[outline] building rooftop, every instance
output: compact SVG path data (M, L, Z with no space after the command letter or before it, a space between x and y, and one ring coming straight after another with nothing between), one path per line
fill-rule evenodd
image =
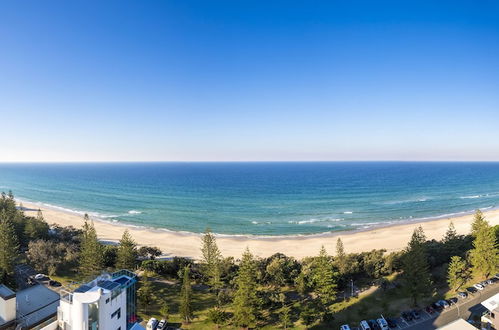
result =
M438 330L476 330L478 329L463 319L458 319L454 321L437 329Z
M498 310L499 304L499 294L497 294L491 297L492 298L487 299L481 303L482 305L490 311Z
M0 297L4 299L5 300L12 298L16 295L14 291L13 291L9 288L6 286L2 284L0 284Z
M60 297L59 294L41 285L36 285L17 292L17 309L16 311L17 319L21 321L24 326L28 326L36 324L52 316L57 313L57 308L59 305L59 301Z

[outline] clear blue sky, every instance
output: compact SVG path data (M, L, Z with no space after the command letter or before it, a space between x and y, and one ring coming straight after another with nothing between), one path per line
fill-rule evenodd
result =
M455 1L222 1L4 1L0 2L0 127L3 139L0 145L0 161L277 160L499 160L499 2L491 0Z

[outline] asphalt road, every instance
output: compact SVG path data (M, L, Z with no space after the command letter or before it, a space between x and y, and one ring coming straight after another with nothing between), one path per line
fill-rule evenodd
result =
M496 294L499 293L499 282L487 286L484 290L476 292L471 297L471 295L465 300L459 302L456 305L452 306L441 313L415 324L414 323L403 329L420 330L425 330L436 329L451 322L460 318L467 320L473 311L473 307Z

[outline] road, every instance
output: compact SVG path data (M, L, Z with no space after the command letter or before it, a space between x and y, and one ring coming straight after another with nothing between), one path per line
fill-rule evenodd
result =
M465 301L460 302L432 318L427 319L419 323L407 326L405 329L418 330L425 330L436 329L451 322L460 318L467 320L471 314L472 307L491 297L499 292L499 283L495 283L487 286L484 290L476 292L473 296L468 297Z

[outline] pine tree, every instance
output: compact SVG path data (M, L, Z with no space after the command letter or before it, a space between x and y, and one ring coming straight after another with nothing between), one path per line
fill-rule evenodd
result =
M425 245L426 239L422 227L417 227L414 232L403 257L402 263L402 267L404 271L404 275L406 282L406 287L414 305L417 306L420 297L428 295L431 290L432 284L430 276L428 263L424 243Z
M222 257L219 249L216 243L216 239L209 229L207 229L203 237L202 242L202 256L203 266L202 268L204 273L207 278L207 284L211 286L216 292L221 288L222 284L221 279L221 263Z
M127 269L131 270L135 269L136 262L137 258L137 251L136 244L129 232L127 228L123 234L118 246L117 256L116 267L120 269Z
M180 313L182 318L187 324L191 321L193 316L192 312L191 301L191 294L190 271L190 267L186 266L183 271L182 282L180 308Z
M473 242L473 248L470 252L470 259L473 270L477 275L486 278L498 269L499 261L499 254L494 230L483 217L479 210L475 216L475 220L472 225L474 241Z
M241 327L246 328L255 326L257 317L257 313L259 305L259 301L256 290L257 288L257 267L253 257L248 248L243 254L236 280L236 290L233 302L234 320L235 325Z
M140 287L137 291L137 297L140 303L143 307L146 313L147 313L147 307L152 304L156 301L156 298L154 294L154 290L151 283L146 275L144 275L140 281Z
M452 241L459 238L458 234L452 221L449 224L449 226L442 240L445 243Z
M99 274L103 267L104 263L103 253L103 249L102 245L98 240L95 228L93 224L90 220L87 214L85 214L84 219L83 231L81 239L80 268L81 273L86 277L93 276Z
M6 274L8 275L12 275L14 270L14 266L17 259L19 255L19 244L14 225L7 214L6 210L1 210L0 213L0 275Z
M331 260L326 251L323 245L318 256L314 261L314 265L312 273L312 280L314 291L317 295L324 308L332 304L335 298L337 285L336 282L337 275L334 270Z
M283 329L287 329L288 327L292 326L292 322L290 312L291 314L291 308L288 306L283 306L280 311L279 316L279 320L281 325Z
M336 250L336 263L340 274L344 275L346 273L348 265L347 257L345 252L343 243L340 237L337 239Z
M465 260L458 256L453 256L449 264L448 269L447 281L450 288L456 291L469 279L470 275L469 269L467 264Z
M474 220L471 226L472 226L471 233L472 236L475 237L481 229L485 227L489 227L489 225L480 209L475 212L474 219Z

